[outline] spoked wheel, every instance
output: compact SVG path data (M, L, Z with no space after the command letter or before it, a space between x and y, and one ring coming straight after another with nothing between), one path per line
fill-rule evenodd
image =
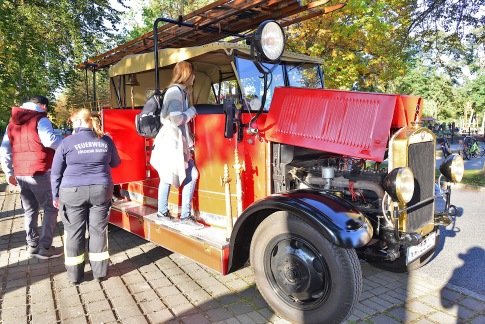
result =
M317 230L300 217L286 212L276 212L263 221L256 230L251 243L250 256L252 266L254 270L256 283L263 297L274 310L284 318L290 321L300 323L338 323L342 321L349 315L359 298L362 286L362 274L360 264L354 249L348 249L337 247L324 238Z

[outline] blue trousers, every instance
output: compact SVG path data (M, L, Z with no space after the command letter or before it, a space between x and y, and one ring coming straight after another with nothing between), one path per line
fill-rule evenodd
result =
M188 166L186 170L186 177L184 181L181 186L182 188L182 197L181 216L181 220L187 217L191 214L192 204L192 200L194 193L195 187L199 174L193 159L188 161ZM158 198L158 212L164 214L168 209L168 199L171 185L161 181L159 185Z

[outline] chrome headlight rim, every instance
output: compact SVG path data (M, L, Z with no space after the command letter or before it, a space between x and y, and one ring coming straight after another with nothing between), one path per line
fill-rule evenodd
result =
M272 20L267 20L260 24L254 35L253 39L255 47L259 54L261 54L265 60L272 62L276 62L280 59L283 54L285 45L285 36L283 28L276 22Z
M398 201L402 203L408 203L412 198L414 194L414 175L412 171L409 167L398 167L389 172L384 181L384 189L389 195L393 201Z
M452 154L446 158L441 164L439 169L441 174L445 177L447 181L455 183L461 182L464 174L464 161L461 156L456 154Z

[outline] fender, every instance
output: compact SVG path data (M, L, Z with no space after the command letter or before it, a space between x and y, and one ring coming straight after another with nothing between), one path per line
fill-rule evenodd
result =
M369 220L351 204L339 197L328 193L305 189L293 191L286 193L271 195L253 203L238 218L234 226L230 242L230 253L228 269L231 272L243 267L248 257L252 236L258 225L268 216L277 211L287 211L300 217L320 231L325 238L335 245L346 248L357 248L366 244L372 239L373 229Z

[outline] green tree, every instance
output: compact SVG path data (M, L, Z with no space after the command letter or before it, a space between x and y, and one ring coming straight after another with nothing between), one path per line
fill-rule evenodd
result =
M67 125L70 116L74 109L83 108L87 108L93 110L97 110L107 105L110 106L110 100L109 79L107 70L99 70L95 72L96 84L95 90L93 87L93 75L92 71L81 70L77 70L72 81L64 90L57 100L55 110L55 119L58 125ZM96 101L94 101L94 91L96 91Z
M424 113L427 115L431 115L427 108L426 102L431 102L436 105L437 115L435 117L442 121L449 121L463 114L461 110L454 105L455 92L456 90L449 76L447 75L440 74L433 68L418 64L415 68L409 71L405 76L398 78L394 81L396 85L395 92L403 94L415 95L423 97L424 101Z
M485 42L485 4L483 0L452 1L438 0L425 0L414 3L411 22L407 28L409 37L413 39L413 43L416 47L421 57L426 59L428 63L439 69L443 69L456 81L462 78L462 67L467 66L474 74L483 67L479 66L479 55L483 55Z
M154 0L150 0L148 4L142 0L132 1L133 7L123 14L123 20L128 22L120 32L115 40L120 43L122 39L125 42L133 39L153 30L153 23L157 17L162 17L176 19L180 15L185 15L213 1L207 0L194 0L174 1L164 0L160 1ZM71 110L75 108L84 106L93 107L92 102L93 98L92 79L92 74L88 71L87 82L87 88L88 96L86 96L86 76L84 71L77 71L72 81L64 90L64 102L61 110ZM96 72L96 95L97 101L106 102L110 99L109 88L109 78L106 70ZM135 21L136 11L142 6L142 19L143 23L139 26ZM66 117L69 114L61 114Z
M405 75L412 62L417 57L425 58L437 68L445 69L447 73L456 80L462 76L460 67L468 64L471 69L477 70L476 61L478 53L483 53L485 16L483 14L484 7L483 0L460 1L426 0L421 1L413 0L348 0L344 8L328 15L321 16L289 28L290 40L290 48L326 59L326 83L328 88L334 88L376 91L389 91L394 83L393 79Z
M452 118L460 114L461 104L456 101L460 98L461 83L463 79L462 67L466 65L474 73L481 68L478 58L479 53L483 53L484 25L482 0L458 1L429 0L348 0L344 8L327 15L323 15L287 28L290 49L326 59L325 70L327 87L334 88L384 92L401 92L420 95L436 103L441 118ZM143 25L128 24L122 34L125 42L152 30L154 20L158 17L176 18L180 15L185 15L213 1L201 0L186 0L180 1L160 0L138 1L138 6L142 6ZM131 10L123 20L130 22L134 20L135 12ZM77 85L71 92L72 97L78 94ZM301 1L305 4L313 1ZM68 99L73 103L78 100ZM78 82L83 85L81 77ZM332 0L328 5L335 4Z
M133 39L145 33L153 30L153 23L157 18L162 17L172 19L176 19L181 15L183 16L212 2L211 0L183 0L179 1L165 0L149 0L147 4L143 6L142 13L142 18L143 22L142 25L138 25L132 26L129 30L125 30L124 33L126 41ZM128 12L127 17L134 17L134 12ZM147 1L138 0L144 3Z
M409 1L394 0L390 1L378 0L350 0L345 7L330 14L321 16L289 28L290 48L308 54L325 58L326 86L330 88L351 89L373 91L386 91L387 83L397 77L404 74L408 55L405 44L406 38L402 28L410 20Z
M474 110L479 114L485 114L485 68L479 72L477 77L472 79L468 80L460 90L460 97L463 102L471 102Z
M108 0L80 0L76 1L64 0L52 1L2 0L0 4L0 58L0 95L3 99L0 103L0 126L4 126L10 116L10 107L35 94L41 94L53 99L55 91L69 84L74 78L75 65L85 58L98 52L101 48L105 49L113 45L112 40L116 41L113 32L113 28L119 21L118 11L111 8ZM125 0L117 0L121 3Z

